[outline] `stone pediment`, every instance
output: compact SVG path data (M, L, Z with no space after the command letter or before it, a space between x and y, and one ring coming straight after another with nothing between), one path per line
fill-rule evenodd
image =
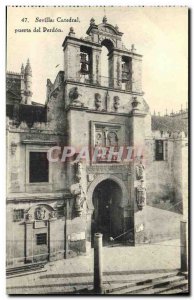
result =
M108 33L113 35L117 35L121 36L123 34L119 32L116 27L112 26L111 24L107 24L101 23L103 24L98 25L98 29L100 32L98 33Z
M90 36L92 36L94 34L107 34L114 35L116 37L120 37L124 34L123 33L119 31L119 29L117 25L116 26L110 25L112 24L107 23L107 19L105 16L103 19L103 23L102 23L98 25L95 24L95 20L93 19L91 19L90 23L90 27L88 29L86 33Z

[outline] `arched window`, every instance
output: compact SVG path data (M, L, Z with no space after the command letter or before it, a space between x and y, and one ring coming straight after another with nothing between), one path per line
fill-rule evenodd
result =
M109 84L109 68L108 53L109 53L108 49L104 46L102 46L101 59L101 85L103 86L107 86L108 88Z
M102 45L101 62L101 85L109 87L112 86L113 78L113 65L112 61L110 57L110 52L114 47L113 42L107 39L104 39L101 44Z

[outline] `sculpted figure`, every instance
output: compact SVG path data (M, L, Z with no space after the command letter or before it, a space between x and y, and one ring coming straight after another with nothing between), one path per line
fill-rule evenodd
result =
M95 93L95 106L97 110L100 110L102 106L102 104L101 95L99 93Z
M136 197L137 205L139 210L142 210L146 203L146 188L144 186L140 186L136 188Z
M116 133L114 132L109 132L107 136L108 144L108 146L117 146L118 144L118 138Z
M136 166L136 179L139 180L144 179L145 168L142 162L140 161L141 162L137 165Z
M114 99L114 107L115 111L117 111L119 107L120 103L120 98L117 96L115 96Z
M81 216L83 210L83 206L84 202L86 199L85 192L84 192L82 187L80 183L78 183L71 185L71 188L70 189L73 196L74 194L75 198L75 210L77 215L80 216Z
M78 100L79 96L83 96L80 94L79 95L78 88L76 87L74 87L70 89L69 93L69 97L71 104L75 105L79 105L82 106L83 104Z
M83 169L82 163L79 161L78 163L77 161L76 168L76 177L78 180L78 182L80 182L82 177Z

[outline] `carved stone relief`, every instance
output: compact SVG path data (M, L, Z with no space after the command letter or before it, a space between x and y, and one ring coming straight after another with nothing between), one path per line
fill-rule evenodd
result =
M84 203L86 200L86 196L85 192L83 188L83 166L81 162L80 161L76 163L75 162L76 174L77 183L72 184L70 188L71 193L74 197L75 195L75 211L77 216L81 216L84 208Z
M40 205L36 206L32 206L26 213L25 216L25 220L29 222L34 221L43 221L51 219L56 218L56 212L51 206L50 208L44 205Z
M79 106L83 106L83 104L79 99L80 95L81 96L83 95L79 94L78 89L78 87L74 87L70 89L69 94L70 104L72 105Z
M114 131L110 131L109 133L108 131L107 138L107 146L118 146L118 137L116 132Z
M115 111L119 111L118 110L120 103L120 98L118 96L114 96L114 101L113 106Z
M140 161L136 164L135 169L135 177L137 182L136 191L136 199L137 205L139 210L142 210L146 203L146 195L145 178L145 165L144 167L143 163L141 158Z
M101 110L102 108L102 104L101 95L99 93L95 93L95 104L96 110Z
M35 219L38 220L45 220L46 216L46 209L40 206L41 207L37 207L35 210Z

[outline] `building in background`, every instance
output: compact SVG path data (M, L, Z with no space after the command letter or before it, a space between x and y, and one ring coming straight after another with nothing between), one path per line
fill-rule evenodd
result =
M122 43L122 33L117 26L110 25L104 16L102 23L98 25L91 19L86 38L77 38L72 27L63 43L64 59L64 69L59 72L54 82L47 78L45 106L33 101L32 86L32 72L29 59L24 70L23 64L20 73L7 72L7 265L12 266L41 261L49 261L71 257L83 253L88 253L93 245L94 232L101 231L104 237L104 245L119 242L134 246L139 243L145 243L179 237L180 218L187 217L188 179L188 146L187 111L167 116L151 115L149 106L145 100L141 82L142 70L142 58L133 45L128 50ZM74 155L66 162L59 160L55 162L48 161L47 152L52 147L62 147L71 146L76 149ZM98 147L106 147L108 152L93 162L92 156L87 160L75 160L81 149L87 148L91 150ZM128 151L124 159L118 160L118 153L121 148L143 149L143 153L133 152L132 159L127 159ZM102 47L106 47L108 54L107 62L101 59ZM101 71L104 64L107 64L108 77L102 76ZM106 157L114 150L111 161Z

